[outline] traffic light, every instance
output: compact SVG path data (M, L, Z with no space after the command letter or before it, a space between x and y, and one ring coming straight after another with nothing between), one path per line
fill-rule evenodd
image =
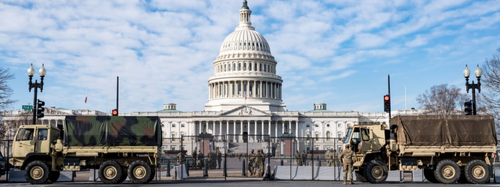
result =
M112 116L118 116L118 109L113 109L112 112Z
M44 108L45 102L39 99L38 98L37 105L37 118L43 118L44 116Z
M464 102L464 111L466 115L472 115L472 101L466 101L468 102Z
M391 110L390 95L384 95L384 111L386 112L390 112Z

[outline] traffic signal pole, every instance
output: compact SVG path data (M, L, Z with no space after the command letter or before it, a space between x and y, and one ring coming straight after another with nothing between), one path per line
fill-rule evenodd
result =
M388 93L390 99L390 74L388 74ZM388 111L389 117L389 122L391 118L391 110ZM390 100L389 101L389 105L391 105ZM391 108L390 106L389 108Z
M115 116L118 116L119 102L119 76L117 76L117 84L116 99L116 105L117 115Z

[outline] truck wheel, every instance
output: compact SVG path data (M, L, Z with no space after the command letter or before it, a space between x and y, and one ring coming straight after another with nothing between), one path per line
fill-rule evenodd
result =
M149 164L142 160L135 160L129 167L128 172L128 176L132 183L139 184L147 183L149 179L151 176L152 172L151 168Z
M34 184L41 184L46 183L49 178L49 174L50 172L48 166L42 161L37 160L31 162L26 166L25 171L25 178L29 183Z
M460 168L454 161L450 160L441 160L437 165L435 170L434 171L435 178L440 182L445 184L449 184L453 183L459 179L460 175Z
M117 162L112 160L108 160L101 164L99 168L99 176L102 182L106 184L117 184L120 179L122 175L122 168Z
M357 181L362 182L367 182L367 181L363 174L361 174L363 173L359 171L355 171L355 173ZM362 170L361 168L360 170Z
M471 183L478 184L483 184L489 181L490 173L489 167L484 161L480 160L473 160L466 164L464 171L465 169L465 176L467 180Z
M156 168L154 166L150 166L151 168L151 172L152 170L150 177L147 181L147 183L151 182L154 178L156 173Z
M438 183L439 181L435 178L434 171L435 170L429 169L424 169L423 174L424 172L424 176L429 182L434 183Z
M367 166L364 173L367 181L371 183L381 183L385 181L387 179L388 175L388 169L381 160L371 160L367 165Z
M125 181L128 175L127 176L127 172L128 168L124 167L123 169L122 167L122 174L118 182L119 183L121 183Z
M48 179L52 182L57 182L58 178L59 180L60 175L60 171L53 171L49 173L49 177Z

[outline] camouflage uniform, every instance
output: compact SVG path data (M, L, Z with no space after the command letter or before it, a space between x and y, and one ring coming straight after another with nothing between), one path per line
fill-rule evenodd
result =
M204 167L203 164L204 166L204 160L203 162L204 157L203 153L201 151L201 150L199 151L197 157L198 155L198 168L200 168L200 169Z
M265 170L264 166L266 161L266 154L264 154L264 150L261 149L260 152L261 163L260 164L260 176L262 177L264 174L264 168Z
M254 169L255 157L254 150L251 150L251 153L249 154L248 165L248 169L250 173L250 176L254 176L255 173L254 172L255 167Z
M301 156L302 160L302 164L306 166L307 164L307 155L304 149Z
M193 159L192 163L191 163L193 168L196 169L197 163L196 159L197 161L197 153L195 148L192 153L192 159Z
M260 154L260 150L259 149L255 155L254 172L254 176L260 176L260 173L261 169L260 164L262 163L262 159Z
M214 160L213 156L213 152L211 150L208 154L208 167L209 169L213 169L213 158Z
M298 150L297 150L294 156L296 163L296 165L299 165L300 163L300 154Z
M219 151L218 149L217 154L218 167L220 170L221 166L222 156L220 149Z
M351 184L353 184L353 163L355 162L356 156L354 152L350 149L349 150L349 146L346 146L346 147L343 151L339 156L339 160L341 161L343 165L344 179L344 184L346 184L347 178L347 172L349 172L350 185Z
M180 151L177 155L178 159L178 163L181 164L183 163L183 153L181 152Z

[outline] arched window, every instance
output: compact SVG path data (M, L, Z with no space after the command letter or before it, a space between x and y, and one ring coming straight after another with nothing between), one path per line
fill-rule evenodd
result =
M331 132L329 131L326 132L327 140L330 140L331 138Z

